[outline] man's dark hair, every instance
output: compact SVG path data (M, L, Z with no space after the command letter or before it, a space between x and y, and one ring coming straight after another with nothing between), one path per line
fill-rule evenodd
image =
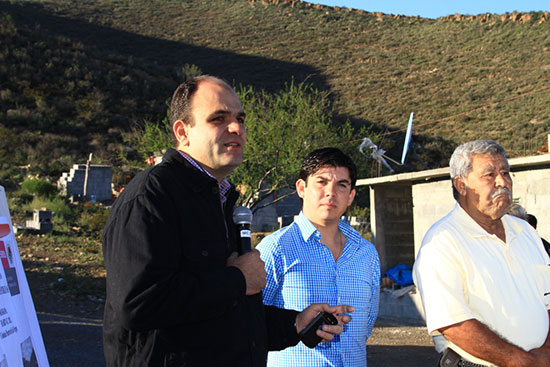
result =
M170 125L172 129L172 135L174 146L177 146L178 142L173 132L174 123L179 120L192 124L194 123L191 112L191 101L198 88L199 84L204 81L210 81L226 87L231 90L232 90L228 83L221 79L210 75L201 75L188 80L180 84L174 92L172 98L170 108Z
M304 158L301 169L300 168L299 178L307 182L307 178L315 173L325 166L342 167L348 168L351 184L351 189L355 188L357 177L357 170L356 166L351 158L340 150L332 147L327 147L325 148L317 149Z

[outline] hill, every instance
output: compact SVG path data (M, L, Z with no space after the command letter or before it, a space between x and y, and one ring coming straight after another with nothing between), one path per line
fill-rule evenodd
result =
M121 133L146 120L161 121L166 112L165 102L190 65L233 82L275 91L291 80L311 82L323 90L329 90L337 114L335 124L350 119L355 126L369 125L375 129L389 155L399 158L409 112L415 112L414 138L419 145L418 152L431 168L447 165L451 150L460 142L480 138L495 139L501 143L512 157L533 154L545 143L550 124L550 61L550 16L546 13L465 16L457 15L434 20L313 5L301 1L189 0L120 0L78 1L44 0L0 3L0 157L4 158L1 177L5 184L28 172L54 176L92 152L99 163L108 162L117 166L117 180L122 181L136 169L135 158L123 144ZM32 165L26 172L16 168L27 162ZM341 144L359 144L359 140Z

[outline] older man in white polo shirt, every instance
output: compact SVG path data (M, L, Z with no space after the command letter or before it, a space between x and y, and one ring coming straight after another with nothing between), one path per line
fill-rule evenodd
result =
M429 333L433 336L436 350L443 354L440 364L445 367L458 366L550 366L549 314L550 292L550 260L536 231L524 220L504 214L512 201L512 183L508 162L502 147L493 141L481 140L463 144L456 149L451 158L450 169L456 206L448 215L434 224L424 238L412 273L422 299Z

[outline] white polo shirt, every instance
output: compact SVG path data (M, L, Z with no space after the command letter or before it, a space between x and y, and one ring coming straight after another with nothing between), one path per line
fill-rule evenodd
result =
M492 364L472 356L446 340L437 330L469 319L477 319L503 338L527 351L539 347L545 342L549 329L548 305L550 301L550 260L536 231L525 221L506 214L502 217L506 238L506 242L487 232L470 217L457 203L454 209L430 228L424 238L413 269L413 277L421 297L426 317L427 327L439 352L450 346L469 361L491 366Z

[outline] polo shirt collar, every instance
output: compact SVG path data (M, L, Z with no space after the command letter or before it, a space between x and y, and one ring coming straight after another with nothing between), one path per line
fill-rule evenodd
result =
M455 219L460 226L464 228L464 232L474 237L489 236L490 234L484 229L463 209L457 201L454 211L454 215Z
M454 211L454 215L455 219L460 226L464 228L464 232L474 237L478 237L493 236L493 235L489 233L483 228L462 208L457 201ZM524 229L520 225L511 220L507 214L504 214L501 218L505 231L506 237L506 242L509 243L518 235L516 234L520 232Z

